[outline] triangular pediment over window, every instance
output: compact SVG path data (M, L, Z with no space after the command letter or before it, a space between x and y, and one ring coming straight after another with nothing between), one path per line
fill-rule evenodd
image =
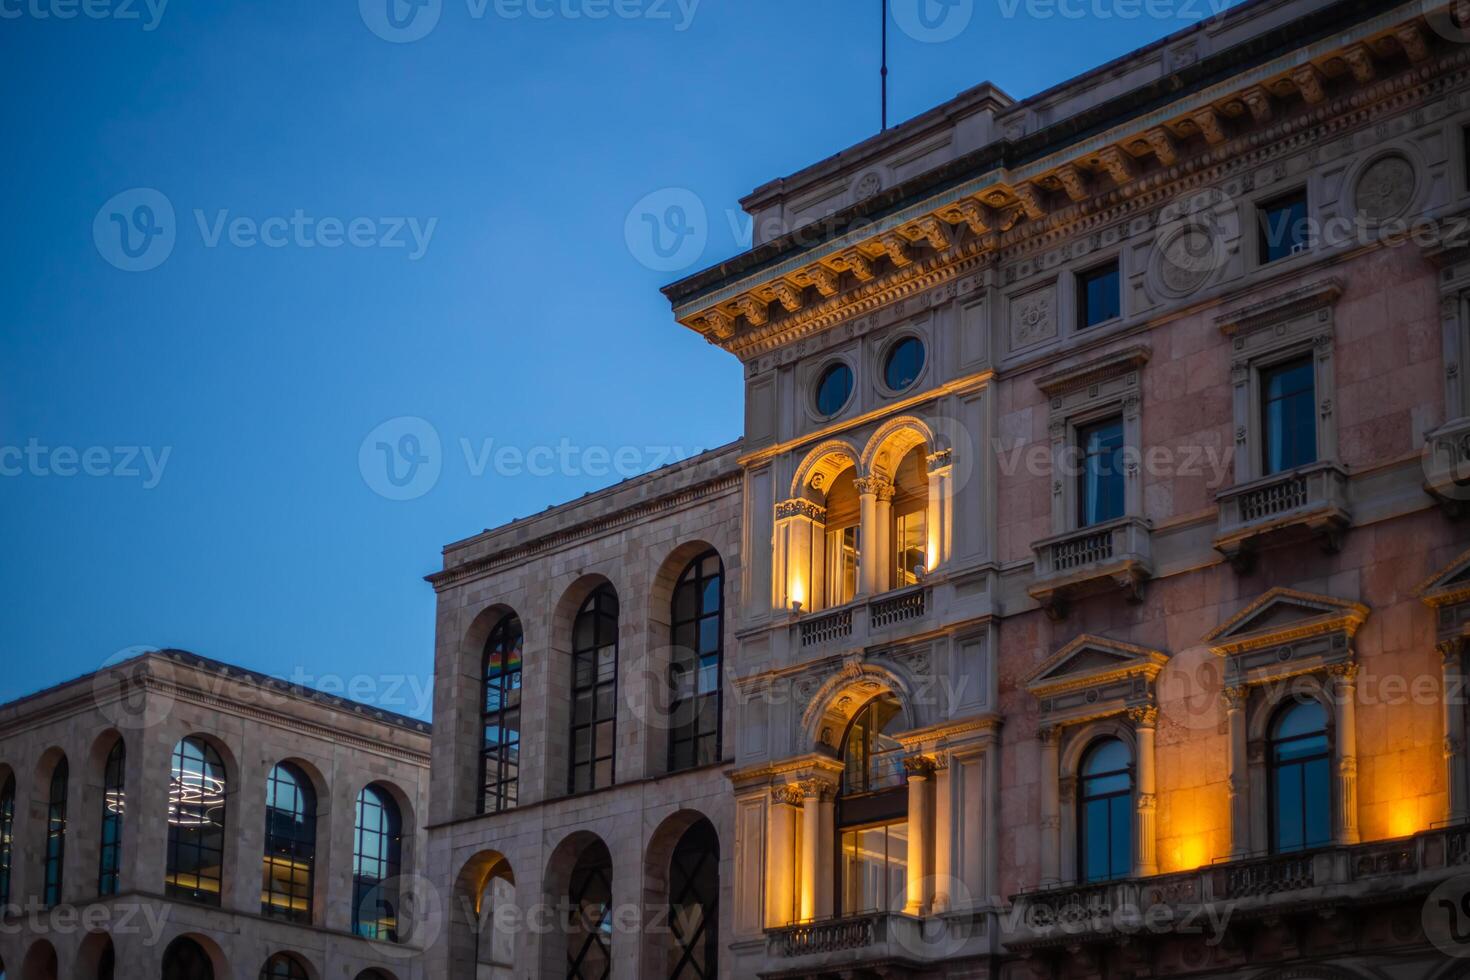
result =
M1425 604L1432 608L1436 608L1470 602L1470 551L1466 551L1453 560L1449 565L1441 569L1419 586L1416 592Z
M1264 594L1204 638L1216 654L1225 655L1279 645L1335 633L1345 633L1349 641L1369 615L1369 608L1360 603L1278 587Z
M1066 691L1089 687L1137 675L1151 682L1168 662L1168 656L1161 652L1093 635L1083 635L1070 642L1040 666L1025 682L1026 688L1039 698L1046 698Z

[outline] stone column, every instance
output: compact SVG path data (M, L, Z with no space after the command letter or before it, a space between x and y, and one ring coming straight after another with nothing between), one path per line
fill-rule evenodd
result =
M857 597L874 596L879 590L878 581L877 546L878 535L877 524L877 504L878 490L884 481L878 478L861 478L854 481L859 496L860 508L860 552Z
M908 839L905 914L918 916L928 914L932 907L929 891L932 880L933 830L933 777L936 769L933 760L923 756L914 756L903 759L908 783Z
M1060 796L1060 768L1059 749L1061 730L1057 725L1041 728L1039 735L1041 750L1040 878L1042 886L1060 883L1061 832Z
M926 565L928 571L934 571L944 566L951 558L953 546L953 450L945 450L927 456L928 476L928 495L926 519L927 548Z
M1442 658L1442 700L1444 735L1444 761L1446 769L1447 805L1447 819L1452 824L1463 823L1470 815L1467 805L1467 783L1464 709L1462 703L1464 688L1463 657L1466 641L1462 637L1439 644L1438 648Z
M799 784L802 793L801 876L799 918L802 922L819 918L821 905L819 894L823 890L821 886L822 849L821 844L823 837L821 823L823 786L818 780L808 779Z
M1158 871L1156 848L1156 805L1155 738L1158 710L1152 706L1132 709L1129 716L1134 725L1138 751L1137 766L1138 784L1136 796L1135 847L1134 877L1146 877L1156 875Z
M934 781L933 911L937 914L948 911L952 906L952 883L955 878L953 857L955 825L953 806L953 781L947 753L937 757Z
M765 923L768 928L779 928L789 924L798 911L797 895L802 884L798 879L799 866L795 850L796 844L798 812L803 802L800 788L793 785L773 787L768 818L768 848L765 872Z
M1230 858L1235 861L1248 857L1251 852L1248 740L1246 711L1249 689L1242 687L1225 689L1221 697L1227 716L1229 748L1228 790L1230 822Z
M1357 808L1356 715L1356 678L1359 667L1356 663L1335 664L1331 669L1336 726L1338 785L1337 823L1335 837L1337 843L1343 845L1356 844L1360 841Z

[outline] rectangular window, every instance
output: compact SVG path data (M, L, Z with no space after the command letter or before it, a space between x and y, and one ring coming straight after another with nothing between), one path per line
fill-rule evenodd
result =
M842 914L879 911L892 912L901 911L905 904L908 835L906 823L901 822L860 829L843 831L841 840L842 906Z
M860 552L860 529L857 525L844 528L830 530L826 533L825 604L828 608L844 605L852 600L856 593Z
M1258 251L1260 263L1264 265L1303 251L1308 247L1307 197L1305 190L1298 190L1263 203L1258 209L1259 237Z
M1114 418L1077 428L1077 449L1081 457L1077 498L1078 502L1078 527L1086 527L1123 517L1125 510L1125 489L1123 463L1124 436L1122 418Z
M922 509L896 516L893 536L895 565L893 587L900 588L918 584L927 564L926 511Z
M1307 356L1262 370L1260 376L1262 396L1262 424L1264 459L1264 471L1268 476L1317 461L1317 444L1314 365L1311 357Z
M1077 289L1078 329L1085 329L1121 316L1121 286L1119 266L1117 260L1080 274L1077 278Z

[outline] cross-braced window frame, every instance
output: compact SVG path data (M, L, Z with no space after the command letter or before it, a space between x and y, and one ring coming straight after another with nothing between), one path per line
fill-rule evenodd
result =
M590 845L579 857L571 875L568 894L574 917L574 928L568 931L567 964L567 980L607 980L611 977L612 891L612 862L607 848L600 841ZM594 951L598 954L595 958L588 959Z
M713 826L706 820L701 820L684 833L672 855L670 870L670 927L675 946L673 951L678 957L669 975L669 980L715 980L718 973L719 943L718 921L719 913L718 841Z
M671 695L668 769L671 773L718 761L722 752L722 694L724 618L724 566L718 553L711 549L692 560L681 575L671 601L672 649L668 680Z
M503 617L491 632L486 644L482 667L484 681L482 691L482 744L480 774L480 813L497 813L514 808L518 803L521 721L521 700L524 636L521 620L513 613Z
M616 711L617 707L619 600L611 585L604 584L587 598L574 621L572 663L569 792L574 794L608 787L615 783Z

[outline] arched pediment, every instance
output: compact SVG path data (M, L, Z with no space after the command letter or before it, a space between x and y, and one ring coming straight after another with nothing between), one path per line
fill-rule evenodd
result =
M792 498L802 497L809 488L823 494L833 480L845 470L858 465L860 454L855 446L843 439L832 439L818 445L809 452L798 467L792 482L790 494Z

